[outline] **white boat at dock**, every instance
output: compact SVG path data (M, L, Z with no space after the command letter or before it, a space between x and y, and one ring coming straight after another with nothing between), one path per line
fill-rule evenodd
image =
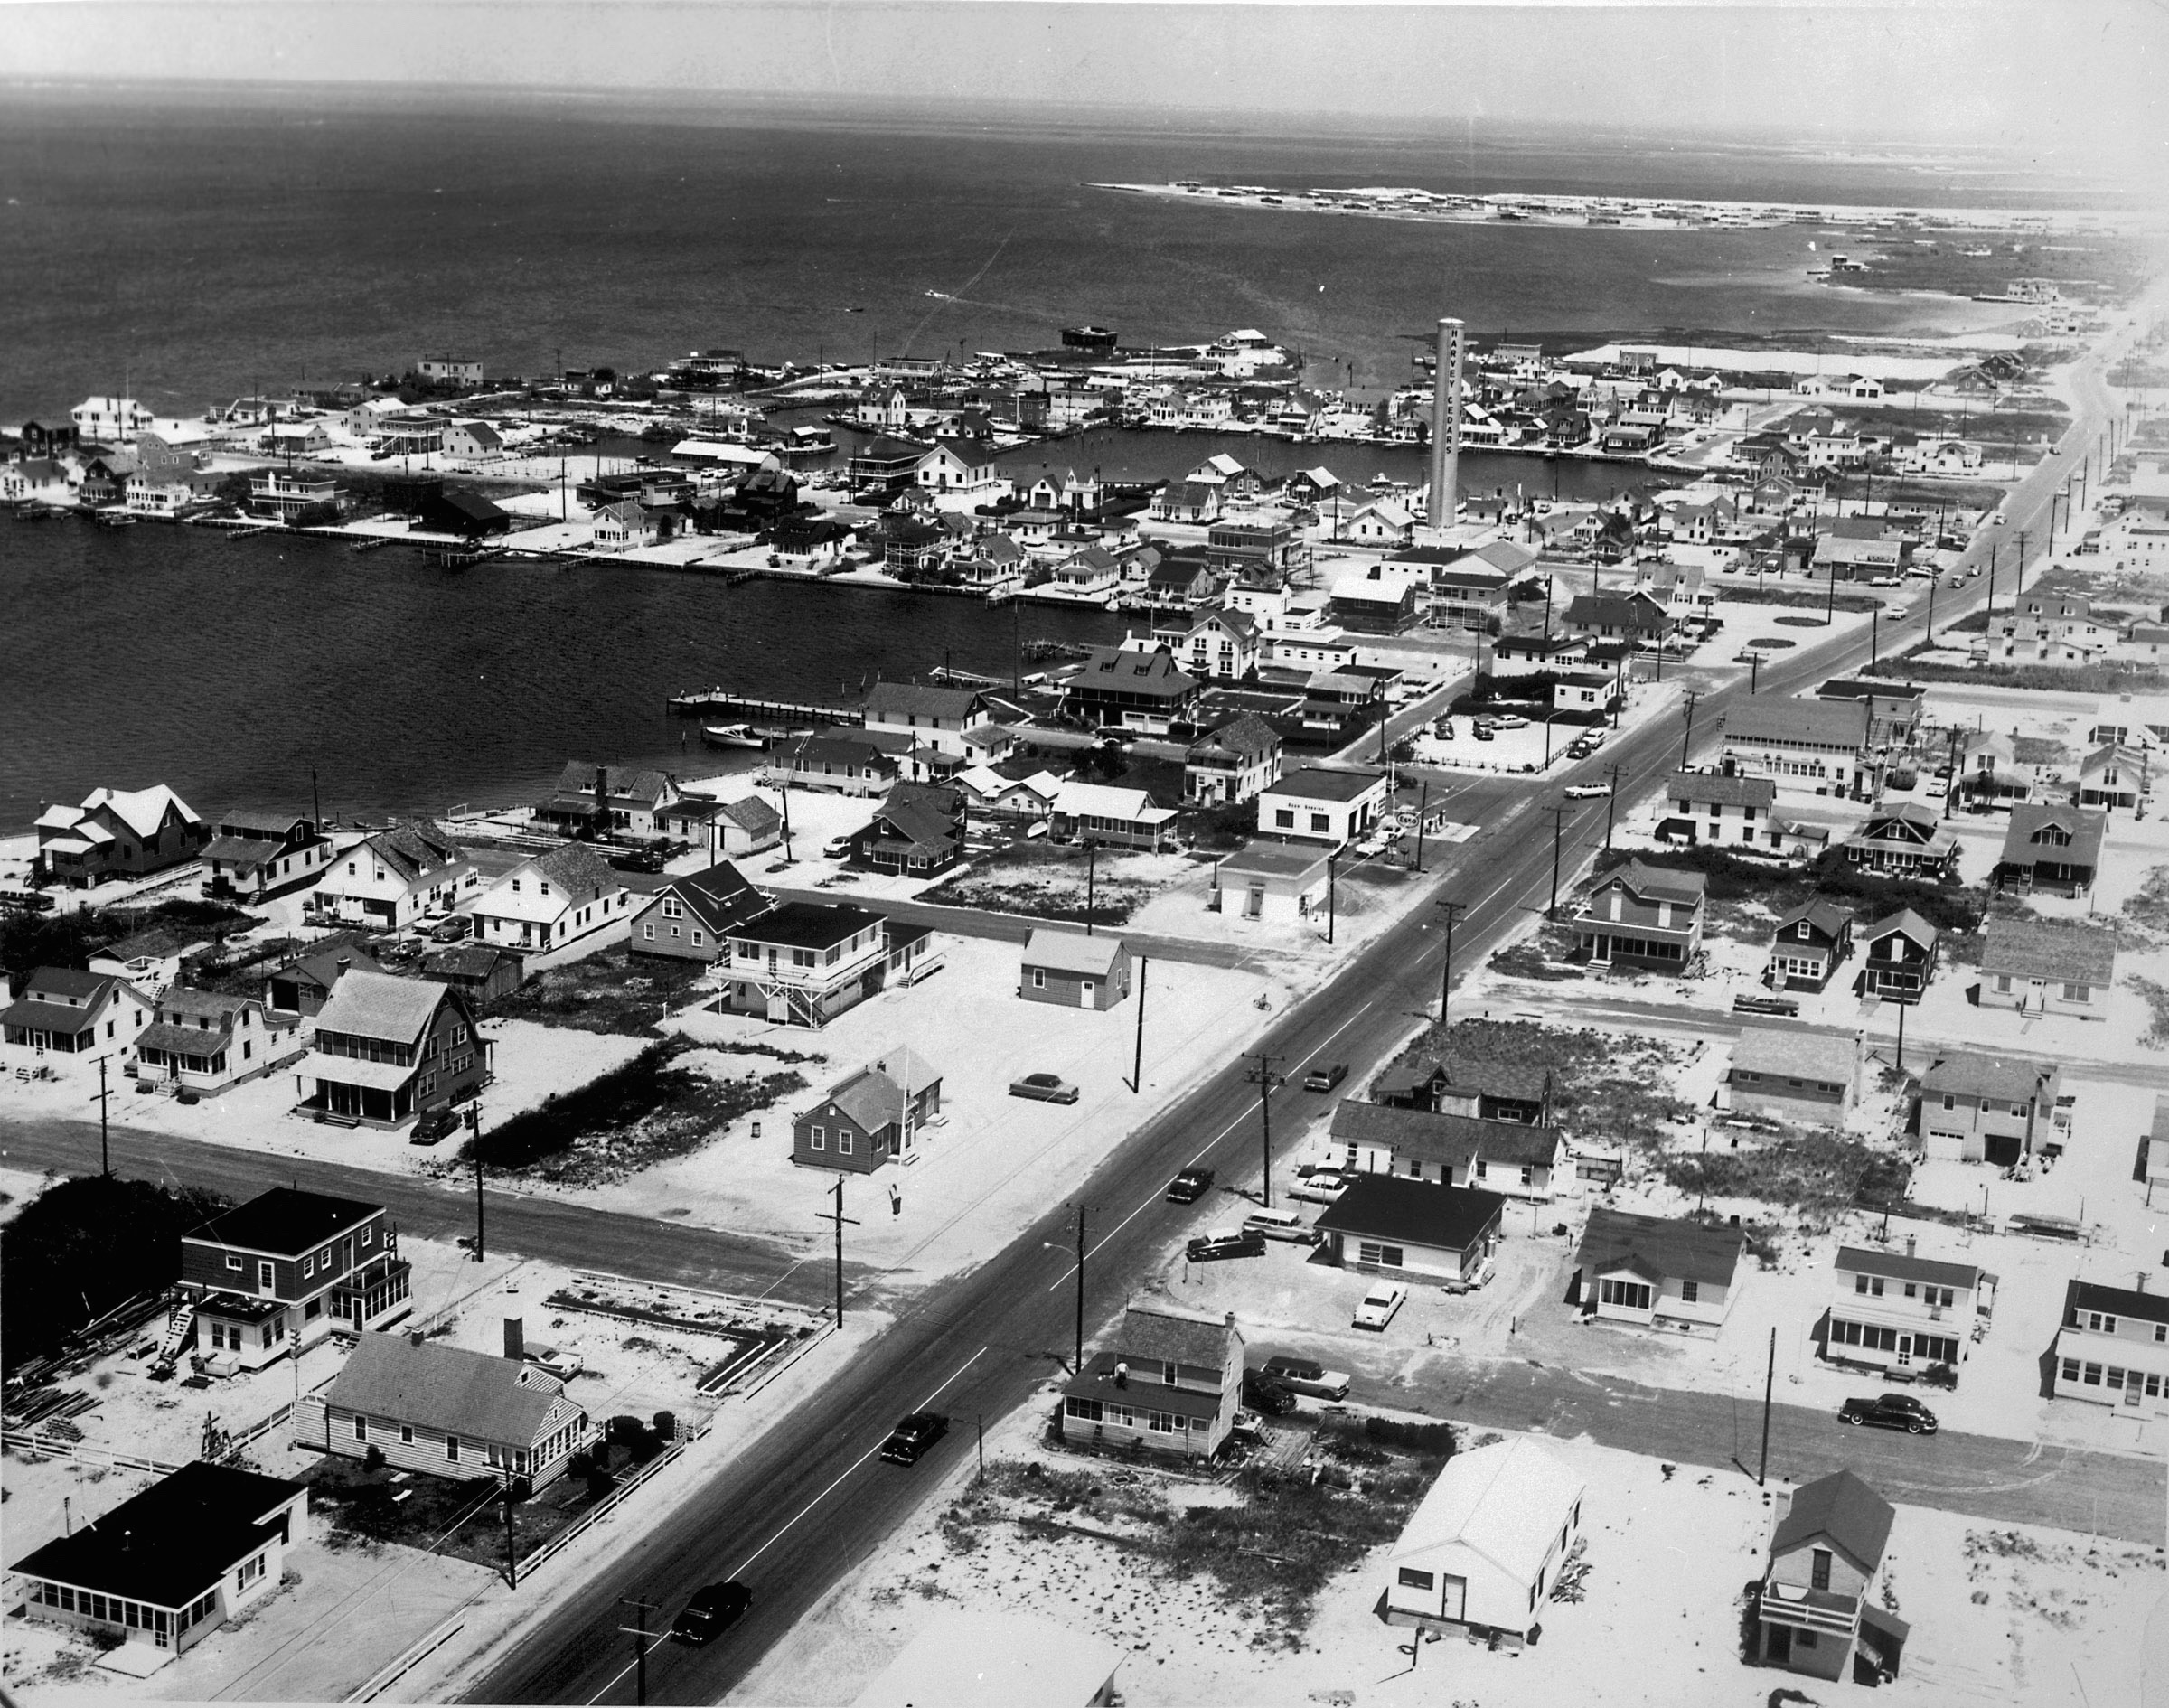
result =
M709 746L718 747L764 750L770 745L769 737L756 730L747 723L735 723L727 725L703 727L702 733L704 741Z

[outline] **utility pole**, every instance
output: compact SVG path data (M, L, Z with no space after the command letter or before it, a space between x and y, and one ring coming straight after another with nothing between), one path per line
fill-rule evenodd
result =
M2018 531L2018 549L2013 605L2014 615L2017 615L2016 607L2017 595L2023 592L2027 530L2023 529ZM2053 511L2053 498L2052 503L2052 517Z
M1329 927L1328 943L1330 947L1334 943L1337 920L1337 864L1338 849L1329 850L1328 857L1329 875Z
M1757 1479L1759 1487L1766 1485L1770 1430L1774 1392L1774 1365L1777 1330L1773 1326L1770 1331L1768 1370L1766 1375L1766 1392L1762 1426L1761 1459Z
M1910 1005L1901 998L1895 999L1899 1010L1895 1065L1900 1073L1903 1072L1904 1035L1906 1009Z
M1759 669L1761 655L1760 652L1751 651L1749 658L1751 671L1751 697L1756 694L1759 689Z
M1684 771L1687 765L1692 737L1695 709L1699 699L1702 696L1701 691L1689 690L1685 694L1685 718L1680 768Z
M474 1255L478 1262L484 1262L486 1256L484 1175L484 1162L480 1140L479 1102L470 1105L469 1121L474 1160L476 1204L476 1232L474 1244Z
M1872 613L1871 656L1870 664L1872 671L1879 663L1879 641L1880 606Z
M1419 877L1423 871L1423 845L1428 810L1428 778L1420 779L1420 798L1418 823L1415 840L1414 870Z
M845 1216L843 1213L843 1176L839 1172L833 1186L835 1203L832 1212L817 1213L816 1219L831 1220L834 1225L835 1271L834 1274L835 1323L839 1329L842 1326L844 1310L844 1281L843 1274L844 1245L843 1230L845 1226L860 1225L857 1219Z
M1555 919L1558 901L1561 849L1563 818L1570 808L1563 802L1549 808L1554 818L1554 829L1550 901L1547 909L1546 919Z
M1439 1026L1444 1029L1448 1021L1448 1005L1452 969L1452 934L1457 918L1467 910L1467 905L1455 900L1441 898L1433 904L1444 912L1445 919L1445 956L1441 977Z
M1075 1263L1076 1283L1075 1315L1075 1342L1072 1375L1081 1375L1084 1320L1086 1243L1086 1207L1080 1199L1077 1205Z
M1094 934L1093 919L1096 898L1096 840L1087 840L1086 847L1088 860L1088 877L1087 905L1085 912L1085 931L1087 937Z
M620 1606L631 1606L635 1611L637 1623L634 1628L618 1627L620 1633L634 1637L636 1703L639 1708L644 1708L647 1701L646 1684L646 1656L649 1646L646 1620L649 1614L658 1609L658 1604L639 1598L620 1597Z
M312 765L309 769L311 780L314 819L314 827L316 833L322 835L324 828L323 820L316 767Z
M1259 1086L1260 1110L1262 1121L1263 1199L1263 1208L1272 1208L1272 1166L1270 1117L1270 1095L1272 1091L1286 1083L1285 1077L1274 1071L1275 1056L1262 1051L1244 1056L1258 1065L1245 1076Z
M101 1178L110 1180L111 1174L109 1159L108 1056L102 1056L99 1059L100 1080L99 1104L100 1118Z
M508 1465L502 1472L505 1546L509 1587L515 1591L518 1587L518 1565L511 1469Z
M1623 767L1615 761L1610 767L1610 789L1607 797L1607 824L1604 848L1606 852L1611 851L1617 794L1620 773Z
M1141 1056L1144 1030L1146 981L1149 958L1141 955L1138 959L1136 999L1137 1010L1133 1066L1131 1086L1134 1095L1141 1090Z

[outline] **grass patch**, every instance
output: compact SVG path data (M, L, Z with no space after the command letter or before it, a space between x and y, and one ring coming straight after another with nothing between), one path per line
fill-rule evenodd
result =
M766 1108L805 1088L808 1082L795 1070L722 1081L673 1064L694 1045L675 1037L651 1045L621 1066L568 1093L557 1095L463 1145L456 1159L442 1167L450 1173L473 1161L478 1148L484 1166L501 1172L531 1172L545 1182L582 1186L613 1183L659 1162L696 1150L723 1125L756 1110Z
M2169 866L2158 866L2151 868L2138 890L2127 899L2121 910L2121 915L2146 933L2158 939L2169 935Z
M699 963L653 957L634 958L622 947L538 973L517 990L500 999L493 1010L500 1017L620 1036L650 1036L672 1008L680 1005L706 969Z
M1846 860L1843 849L1827 850L1803 871L1777 868L1714 848L1698 847L1656 854L1617 851L1599 856L1594 871L1600 876L1635 859L1652 868L1696 871L1706 877L1708 899L1713 905L1753 903L1780 914L1814 896L1854 906L1864 924L1909 906L1947 934L1977 931L1987 907L1987 891L1951 883L1877 877Z
M1832 605L1826 583L1822 588L1779 587L1722 587L1716 592L1718 601L1826 609ZM1865 614L1883 608L1881 598L1853 592L1840 592L1836 596L1835 607L1839 612Z
M1904 680L1961 682L2054 692L2102 693L2157 692L2169 688L2169 676L2155 669L2108 663L2077 666L2054 666L2014 664L1950 665L1927 660L1920 655L1936 649L1925 642L1900 657L1884 661L1881 672Z
M2169 1047L2169 988L2156 981L2135 975L2127 981L2147 1003L2151 1018L2148 1031L2140 1041L2150 1047L2160 1048Z
M1680 1061L1666 1044L1591 1029L1554 1028L1530 1022L1482 1019L1428 1026L1387 1070L1388 1075L1447 1060L1460 1077L1540 1083L1545 1074L1551 1078L1553 1120L1568 1136L1621 1140L1652 1150L1658 1148L1668 1122L1692 1112L1693 1106L1667 1092Z
M922 899L945 905L1014 914L1035 918L1101 925L1120 925L1160 892L1157 884L1122 877L1122 854L1103 852L1094 877L1084 848L1020 844L1001 850L923 894Z
M1850 1210L1902 1209L1911 1166L1905 1158L1839 1133L1811 1131L1761 1148L1740 1151L1675 1152L1664 1155L1659 1165L1667 1181L1684 1193L1751 1199L1786 1207L1826 1225Z
M125 937L153 929L164 929L215 944L259 923L252 915L222 903L196 900L174 900L149 906L110 906L92 911L36 915L10 913L0 916L0 966L12 977L20 977L41 966L85 967L90 955Z
M1748 649L1773 650L1788 649L1796 646L1797 643L1788 638L1773 636L1752 637L1744 643Z

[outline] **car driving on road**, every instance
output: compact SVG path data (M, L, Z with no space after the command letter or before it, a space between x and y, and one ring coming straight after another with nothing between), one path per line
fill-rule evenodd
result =
M1582 799L1608 796L1611 792L1608 784L1581 784L1567 786L1563 792L1565 797L1571 799Z
M949 1421L945 1415L930 1412L911 1413L901 1420L881 1449L878 1456L886 1461L911 1466L948 1431Z
M1345 1063L1335 1063L1314 1067L1304 1076L1303 1084L1305 1090L1315 1093L1327 1093L1335 1089L1346 1077L1348 1072L1348 1065Z
M1259 1374L1285 1386L1292 1392L1336 1401L1345 1400L1351 1386L1351 1377L1346 1373L1329 1369L1316 1361L1282 1354L1267 1359Z
M1076 1087L1055 1075L1047 1073L1032 1073L1012 1082L1009 1088L1009 1094L1015 1097L1066 1104L1077 1103L1079 1094Z
M1214 1170L1192 1168L1183 1169L1176 1175L1166 1189L1165 1197L1167 1201L1187 1204L1195 1203L1211 1188L1215 1180Z
M1845 1401L1838 1414L1839 1422L1856 1426L1869 1426L1901 1430L1912 1434L1936 1433L1939 1426L1936 1415L1917 1399L1900 1394L1886 1394L1871 1398L1854 1396Z
M750 1591L742 1583L734 1581L707 1585L696 1591L671 1627L671 1637L677 1641L694 1646L703 1646L728 1629L746 1612L752 1599Z

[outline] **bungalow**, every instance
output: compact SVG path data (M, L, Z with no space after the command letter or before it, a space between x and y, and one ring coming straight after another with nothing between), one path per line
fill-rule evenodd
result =
M410 1313L411 1265L398 1254L398 1233L383 1206L288 1187L273 1187L232 1208L219 1212L181 1237L179 1280L182 1303L168 1325L162 1356L171 1359L186 1342L192 1323L208 1365L220 1375L260 1368L279 1358L305 1352L335 1332L350 1336L387 1327Z
M1150 513L1155 521L1204 527L1218 520L1224 512L1225 495L1223 484L1185 480L1164 484L1151 500Z
M2068 1282L2062 1318L2054 1346L2052 1397L2074 1399L2132 1409L2136 1414L2156 1418L2169 1413L2169 1295L2073 1280Z
M2080 806L2137 811L2150 798L2150 750L2111 742L2094 748L2081 762L2077 800Z
M1481 1285L1489 1279L1499 1238L1505 1199L1495 1192L1446 1186L1383 1174L1360 1174L1315 1222L1335 1264L1393 1279L1462 1290Z
M631 917L628 953L714 965L725 953L731 930L757 919L773 906L772 898L747 880L736 865L725 859L702 871L671 878L642 902Z
M258 905L288 889L313 882L332 862L335 847L311 819L288 813L230 810L212 825L211 839L201 852L209 871L202 889L205 896Z
M943 1080L939 1072L902 1046L831 1084L816 1103L793 1115L793 1163L863 1175L891 1163L914 1161L922 1129L940 1113Z
M1052 802L1049 835L1057 842L1077 841L1159 852L1178 845L1178 810L1157 805L1146 791L1072 781L1065 781L1057 787Z
M1844 839L1848 861L1882 875L1944 879L1954 876L1958 856L1958 839L1934 808L1911 802L1875 808L1861 826Z
M1283 746L1281 737L1264 718L1246 711L1192 742L1185 753L1185 804L1198 807L1233 806L1254 798L1281 780Z
M89 956L89 971L113 974L127 981L153 1004L165 990L183 978L191 962L211 951L212 943L190 932L152 927L113 942Z
M844 906L785 902L728 929L729 957L719 995L710 1006L715 1012L760 1015L772 1023L816 1028L884 988L887 952L882 915Z
M1376 548L1404 549L1409 546L1414 536L1415 519L1410 509L1396 499L1380 499L1363 504L1340 521L1338 537L1357 544Z
M966 828L963 793L949 786L898 781L866 825L850 833L848 864L859 868L918 877L931 877L954 867L962 857Z
M418 969L423 978L445 984L465 996L478 1015L518 989L525 979L525 959L517 950L469 943L424 953Z
M1286 840L1320 842L1338 849L1364 838L1384 816L1388 800L1388 777L1384 774L1365 769L1335 769L1315 765L1285 774L1259 794L1258 824L1261 833Z
M1482 1189L1533 1202L1550 1201L1558 1146L1558 1131L1552 1127L1343 1098L1334 1108L1329 1143L1344 1151L1357 1172Z
M1193 609L1209 597L1216 584L1207 558L1171 549L1161 552L1147 576L1145 596L1154 609Z
M490 886L472 907L474 934L477 942L549 953L628 919L633 898L621 876L587 844L572 843L524 860Z
M109 879L147 875L194 859L209 837L208 828L171 788L159 784L131 792L98 787L78 807L56 803L43 807L36 821L38 866L52 881L87 887Z
M1726 1080L1731 1108L1819 1126L1842 1127L1859 1093L1861 1044L1857 1035L1817 1031L1795 1025L1780 1027L1750 1026L1742 1028L1733 1046Z
M970 733L993 723L991 704L984 690L878 680L863 706L867 731L905 736L915 745L962 757L971 754Z
M1090 729L1112 727L1153 734L1167 734L1175 723L1188 720L1203 689L1199 682L1182 671L1169 651L1131 644L1115 647L1094 646L1082 664L1061 683L1063 715Z
M1120 1326L1064 1387L1060 1430L1065 1441L1084 1446L1138 1449L1197 1461L1209 1460L1224 1443L1240 1409L1244 1344L1231 1312L1223 1320L1135 1307L1127 1310Z
M1860 989L1864 995L1902 1001L1917 999L1933 976L1939 954L1939 934L1938 928L1908 907L1865 926L1859 934L1865 946Z
M952 784L963 793L968 810L987 818L1044 820L1050 818L1064 779L1044 769L1023 778L1011 777L988 765L977 765L957 774Z
M286 1065L302 1055L299 1016L267 1009L259 1000L247 996L209 992L174 986L159 995L152 1021L135 1034L135 1060L128 1067L139 1082L210 1096Z
M1326 849L1255 842L1216 862L1207 908L1242 919L1297 924L1331 907L1331 856Z
M1025 1000L1101 1010L1109 1009L1126 999L1131 989L1131 954L1123 940L1066 929L1034 927L1022 952L1018 993Z
M1657 834L1666 840L1679 835L1691 844L1702 837L1714 843L1731 841L1751 846L1766 829L1777 790L1771 779L1723 773L1682 771L1672 774L1665 791L1675 810L1657 825Z
M1526 1436L1455 1454L1411 1514L1384 1563L1389 1576L1383 1599L1385 1620L1432 1631L1463 1632L1519 1647L1537 1637L1543 1611L1579 1535L1585 1482L1580 1475Z
M1419 617L1418 600L1430 583L1427 572L1376 563L1366 569L1351 571L1339 577L1331 586L1329 606L1329 621L1344 630L1377 634L1398 633L1414 625Z
M932 448L916 461L915 475L920 487L942 492L979 493L991 491L1006 484L996 473L991 443L984 440L937 437Z
M585 839L609 838L622 834L639 839L658 839L669 834L665 815L669 808L683 796L676 779L668 773L629 765L597 765L577 760L566 763L552 797L532 808L531 817L538 825L560 834Z
M335 859L318 882L312 897L318 917L392 931L410 925L426 914L449 911L462 896L480 889L481 878L475 865L437 824L424 820L372 835Z
M902 761L859 731L839 728L798 737L776 747L761 773L762 783L781 790L792 787L859 796L884 793L903 772Z
M2108 822L2108 812L2049 802L2022 802L2013 805L2003 848L1994 876L1998 889L2010 885L2082 898L2093 887Z
M126 1647L136 1645L174 1655L186 1650L276 1593L285 1578L285 1551L307 1540L307 1486L207 1460L183 1465L98 1517L14 1561L9 1569L19 1581L24 1615ZM129 1661L122 1670L137 1678L159 1663Z
M1592 1208L1578 1251L1568 1298L1586 1318L1636 1326L1715 1333L1724 1323L1740 1290L1738 1269L1745 1241L1742 1231L1685 1218L1667 1218L1618 1211L1601 1206Z
M1916 1257L1914 1236L1908 1234L1903 1253L1841 1245L1835 1261L1835 1298L1826 1314L1821 1354L1828 1361L1902 1372L1944 1365L1954 1373L1967 1356L1977 1313L1986 1314L1984 1292L1992 1293L1995 1281L1975 1265Z
M1723 723L1722 755L1729 768L1749 774L1770 776L1784 787L1812 791L1818 794L1845 794L1865 783L1862 775L1866 730L1864 715L1854 707L1774 696L1751 698L1729 709Z
M2106 1015L2117 943L2116 932L2049 921L1995 916L1986 922L1978 999L1983 1005L2018 1009L2022 1013L2059 1014L2094 1018Z
M462 1480L518 1477L538 1489L563 1472L573 1454L589 1446L596 1431L586 1410L566 1394L563 1382L527 1360L515 1326L508 1321L507 1353L500 1357L412 1335L362 1334L322 1403L324 1452L359 1459L375 1449L398 1469Z
M1589 639L1625 642L1630 644L1655 643L1671 633L1676 623L1676 617L1648 593L1577 595L1563 613L1563 625L1570 633Z
M1073 552L1055 564L1043 591L1095 598L1113 592L1122 585L1122 567L1113 554L1103 547L1094 543Z
M701 795L685 794L661 810L656 817L664 828L665 836L707 852L712 859L743 859L777 846L783 840L783 820L780 812L758 793L749 793L734 800L719 802Z
M1552 690L1551 709L1554 713L1608 714L1617 699L1615 692L1616 679L1611 673L1570 671L1556 671Z
M343 974L356 968L380 973L384 971L364 945L360 933L342 931L329 934L305 951L280 963L265 978L261 996L267 1009L309 1018L320 1013Z
M446 985L355 969L343 975L316 1019L308 1051L296 1068L300 1109L348 1124L395 1127L472 1094L489 1080L492 1043L479 1033L468 999Z
M1198 614L1171 647L1189 675L1199 680L1239 681L1254 675L1263 657L1263 642L1256 621L1241 611L1219 610Z
M604 505L593 514L592 544L600 550L617 552L652 547L663 538L662 516L636 500L627 498Z
M1797 905L1779 919L1773 930L1764 981L1773 989L1784 990L1801 990L1819 991L1826 988L1838 967L1852 953L1852 917L1826 899L1812 898Z
M1857 1643L1866 1645L1887 1672L1895 1673L1911 1627L1883 1608L1876 1590L1895 1511L1850 1470L1841 1470L1794 1490L1772 1534L1770 1561L1754 1600L1754 1654L1760 1662L1835 1681L1845 1677Z
M1703 874L1651 867L1634 859L1595 884L1578 909L1573 921L1583 951L1594 965L1618 965L1680 971L1701 952L1707 878Z
M65 505L72 500L65 470L60 463L49 457L33 457L0 465L0 502Z
M1247 500L1255 498L1263 488L1263 479L1258 473L1246 467L1228 453L1218 453L1206 459L1185 477L1189 481L1220 485L1229 498Z
M2062 1148L2060 1118L2061 1069L2054 1065L2022 1057L1954 1049L1939 1053L1919 1082L1916 1140L1924 1158L1938 1160L1984 1161L2000 1168L2013 1167L2023 1157Z
M16 999L0 1011L0 1041L39 1056L51 1052L73 1055L95 1051L124 1059L148 1023L153 1005L125 978L70 968L40 967L28 975Z

